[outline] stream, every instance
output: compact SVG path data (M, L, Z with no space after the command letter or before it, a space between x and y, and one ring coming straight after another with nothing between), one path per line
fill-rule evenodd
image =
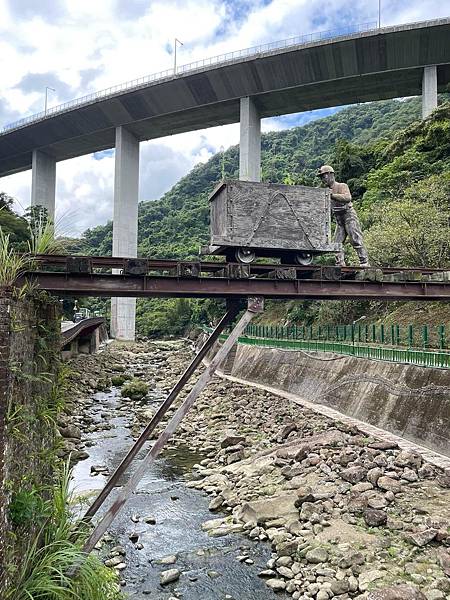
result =
M193 453L186 447L170 447L155 462L140 483L137 491L121 511L109 530L108 542L101 553L119 544L127 554L122 558L127 567L119 572L123 590L132 600L144 599L173 600L180 598L187 600L260 600L289 597L272 592L258 575L271 557L270 544L256 543L239 533L221 537L210 537L200 527L205 521L224 515L211 513L208 509L209 499L202 493L185 485L193 465L200 462L204 456ZM118 388L112 387L110 392L99 392L93 395L94 402L88 414L95 424L108 422L110 429L89 431L84 434L89 458L74 466L72 488L75 496L89 504L100 490L133 442L130 430L132 416ZM163 587L160 583L160 572L173 568L181 570L180 579ZM150 402L154 407L165 395L155 388L150 394ZM123 485L129 476L129 471L118 484ZM109 506L113 498L104 505Z

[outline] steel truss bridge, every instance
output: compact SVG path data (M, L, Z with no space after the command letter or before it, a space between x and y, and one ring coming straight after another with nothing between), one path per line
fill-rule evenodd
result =
M36 270L25 273L21 278L32 279L42 289L54 294L78 296L134 297L185 297L236 298L261 297L275 299L302 299L331 300L342 299L365 300L373 299L388 300L413 300L450 301L450 270L423 267L411 268L375 268L283 265L277 264L242 264L234 263L103 257L38 255L36 259Z

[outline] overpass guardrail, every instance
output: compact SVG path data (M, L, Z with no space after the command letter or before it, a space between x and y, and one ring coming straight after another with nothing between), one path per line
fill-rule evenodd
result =
M49 108L45 110L0 127L0 135L10 131L73 109L112 96L175 76L184 74L208 67L225 65L229 62L258 55L262 53L280 50L293 46L304 45L315 42L336 40L345 36L373 31L378 29L376 20L359 24L346 26L331 30L314 32L230 52L203 59L148 75L129 81L83 96Z
M443 369L450 369L450 352L440 349L435 350L405 347L405 348L369 345L352 340L348 341L309 339L296 339L292 335L294 328L278 327L277 337L264 337L256 336L254 328L271 326L252 325L247 330L244 335L239 338L239 343L248 345L314 352L325 352L375 360L415 365L423 367L431 367ZM205 332L210 333L213 329L209 327L203 327ZM219 339L223 340L227 338L227 334L222 334ZM288 335L284 335L288 329Z

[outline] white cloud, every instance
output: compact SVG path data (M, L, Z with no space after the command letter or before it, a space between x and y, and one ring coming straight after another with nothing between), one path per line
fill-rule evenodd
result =
M42 0L38 5L32 0L0 0L0 55L2 59L2 90L0 94L0 118L9 121L43 109L45 85L52 85L57 91L49 95L49 106L125 81L173 67L173 38L181 39L184 44L178 51L179 64L238 49L319 30L328 30L377 18L378 1L374 0L275 0L269 2L262 0L157 0L152 2L141 0ZM218 149L238 143L239 125L229 125L141 143L140 199L156 199L196 164L208 160ZM84 228L103 223L112 216L112 188L114 176L114 157L110 155L100 160L86 156L57 164L57 211L69 215L72 232L81 232ZM392 24L445 16L447 8L444 2L412 0L407 3L398 1L382 2L382 24ZM23 207L29 205L31 174L22 173L1 179L0 189L16 197ZM262 129L266 131L292 126L294 119L264 119ZM28 85L16 87L24 80ZM303 121L315 115L304 115Z

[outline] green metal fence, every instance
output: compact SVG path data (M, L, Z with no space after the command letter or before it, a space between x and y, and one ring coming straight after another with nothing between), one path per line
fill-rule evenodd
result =
M261 325L249 325L244 336L239 338L239 343L260 346L298 350L327 352L376 360L410 364L426 367L445 368L450 368L450 353L440 349L432 350L421 348L414 348L390 347L386 345L379 345L375 346L360 342L358 338L353 337L342 341L317 339L313 339L314 331L309 327L288 327ZM394 339L398 339L398 330L394 327ZM227 335L223 334L220 339L226 339ZM340 335L344 335L343 330L339 330ZM212 330L205 327L206 332Z
M355 323L348 325L288 326L251 324L247 329L247 334L253 337L277 339L309 340L332 342L349 342L354 343L383 345L413 349L427 349L432 348L442 350L449 349L449 336L445 325L430 326L426 325L401 325L397 323L389 324L363 324Z

